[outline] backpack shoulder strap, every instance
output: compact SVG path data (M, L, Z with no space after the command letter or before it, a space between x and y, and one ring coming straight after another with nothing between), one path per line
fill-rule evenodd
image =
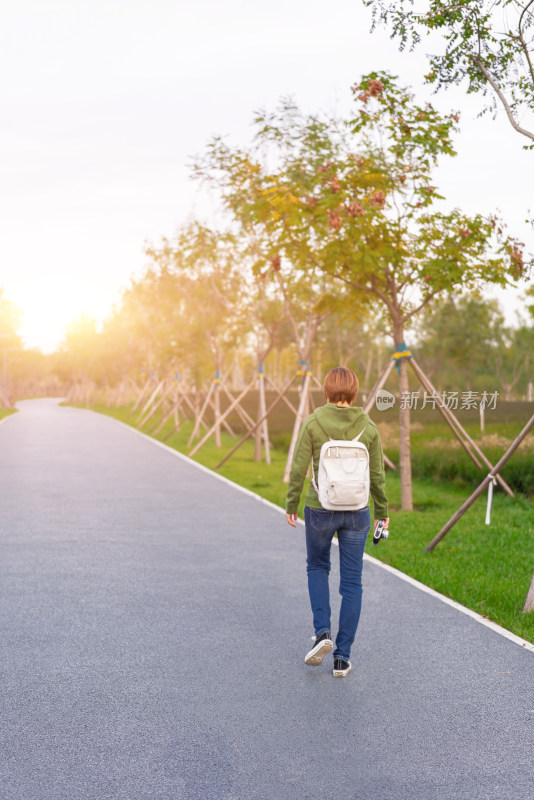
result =
M353 439L352 441L354 442L358 442L361 436L362 436L368 425L366 424L358 436Z
M315 477L315 468L313 456L313 446L312 448L312 455L311 460L312 464L311 482L318 495L319 489ZM312 417L317 423L329 441L332 437L326 432L324 428L319 421L315 414L313 414Z

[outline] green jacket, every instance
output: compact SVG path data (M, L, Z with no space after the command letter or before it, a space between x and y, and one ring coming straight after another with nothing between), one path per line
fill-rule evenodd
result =
M314 417L315 415L322 426L332 439L348 440L354 438L366 427L360 441L368 448L370 461L370 493L373 499L375 519L385 519L388 514L387 498L385 492L385 475L382 448L379 434L375 425L361 407L347 407L328 403L316 409L314 413L307 418L298 436L292 463L286 503L286 513L297 513L307 471L313 454L316 481L321 447L328 439ZM306 497L306 505L313 508L322 508L316 492L311 482Z

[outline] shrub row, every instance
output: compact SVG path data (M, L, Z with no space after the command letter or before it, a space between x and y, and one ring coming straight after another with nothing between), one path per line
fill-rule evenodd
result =
M480 470L464 452L457 449L441 449L429 447L425 449L412 449L412 474L415 479L431 479L438 483L474 490L487 474L486 469ZM530 452L516 452L504 467L501 475L513 490L528 496L534 496L534 455ZM503 450L486 450L485 454L492 464L496 464L503 454ZM398 451L391 448L387 451L389 456L397 465L399 456Z

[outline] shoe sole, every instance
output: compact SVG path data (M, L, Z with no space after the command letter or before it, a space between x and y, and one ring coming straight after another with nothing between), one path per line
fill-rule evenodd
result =
M309 651L305 658L305 663L310 666L317 666L322 664L324 658L333 648L333 644L332 640L325 639Z
M343 670L338 670L334 669L333 672L333 676L336 677L343 677L347 675L351 670L351 666L350 663L348 668Z

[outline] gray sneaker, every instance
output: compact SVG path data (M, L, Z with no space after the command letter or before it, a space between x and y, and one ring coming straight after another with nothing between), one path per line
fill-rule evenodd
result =
M321 664L324 658L333 648L333 642L330 637L330 632L326 631L319 635L316 639L314 647L305 655L305 664L312 666L317 666Z

